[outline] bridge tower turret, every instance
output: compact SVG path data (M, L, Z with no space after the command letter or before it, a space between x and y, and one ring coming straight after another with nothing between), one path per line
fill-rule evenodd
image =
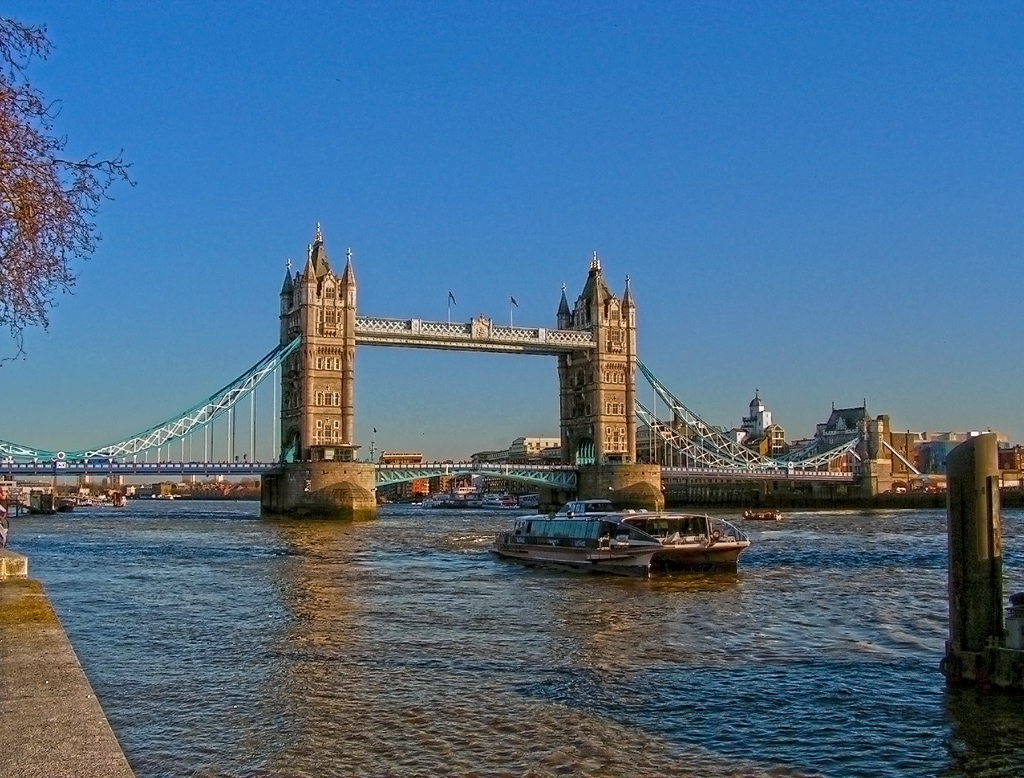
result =
M285 460L352 461L357 447L354 442L354 372L356 283L349 250L345 270L340 278L331 269L319 224L314 240L309 247L305 268L292 280L288 269L281 295L282 345L299 335L303 338L302 347L285 362L282 378L282 401L281 424L282 455Z
M281 374L281 460L284 472L263 478L262 505L265 513L336 518L372 518L375 509L373 464L355 463L354 384L356 301L356 281L349 249L345 269L340 277L331 269L319 224L303 270L292 277L290 263L280 295L281 345L301 336L302 346L283 362Z
M594 350L573 352L559 357L560 408L563 461L580 466L579 491L581 497L610 497L624 507L662 508L660 467L636 464L635 392L636 310L628 279L621 300L610 291L602 274L600 261L595 251L583 290L570 312L564 291L558 313L559 328L589 331L596 345Z
M584 288L570 314L564 292L558 315L559 328L589 331L598 347L592 351L573 352L558 359L561 390L561 423L564 460L572 464L585 465L635 461L635 442L630 440L630 431L633 427L633 399L635 336L635 308L628 286L622 302L610 292L602 274L600 261L595 252Z

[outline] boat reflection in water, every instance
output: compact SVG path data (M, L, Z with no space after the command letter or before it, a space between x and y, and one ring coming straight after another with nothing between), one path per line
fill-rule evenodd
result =
M751 544L749 539L729 522L695 514L632 512L616 512L609 500L570 501L553 518L530 516L517 519L512 528L496 535L492 551L501 556L530 564L564 567L586 571L645 576L653 570L736 570L738 555Z

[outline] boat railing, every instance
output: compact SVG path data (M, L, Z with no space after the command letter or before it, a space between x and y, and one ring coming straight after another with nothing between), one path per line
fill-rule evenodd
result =
M719 532L719 541L727 541L730 537L737 541L749 541L748 536L735 525L725 519L714 517L708 517L713 537L716 530Z

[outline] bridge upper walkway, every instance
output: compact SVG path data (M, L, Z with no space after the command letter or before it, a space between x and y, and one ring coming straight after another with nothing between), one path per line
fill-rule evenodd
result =
M576 351L594 349L596 345L590 332L556 329L494 326L491 320L479 318L468 323L430 321L414 319L398 319L356 316L355 325L356 343L366 345L483 351L543 355L555 355Z

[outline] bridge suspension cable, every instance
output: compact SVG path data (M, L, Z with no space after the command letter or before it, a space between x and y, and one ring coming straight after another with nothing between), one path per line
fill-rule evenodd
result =
M183 439L198 428L207 426L216 418L230 409L280 366L282 362L298 348L302 337L297 337L289 343L277 347L242 375L206 399L172 419L122 441L96 448L65 452L66 458L72 460L101 458L115 459L135 455L161 446L174 440ZM37 449L0 440L0 458L19 461L55 459L59 452Z
M642 421L669 446L680 453L696 467L749 470L819 470L835 460L848 454L858 459L856 449L861 439L859 435L826 450L821 450L821 442L816 440L811 445L781 457L766 457L728 437L721 429L709 424L678 400L641 360L636 359L636 364L657 395L672 412L674 424L666 424L640 402L635 401L637 417Z

